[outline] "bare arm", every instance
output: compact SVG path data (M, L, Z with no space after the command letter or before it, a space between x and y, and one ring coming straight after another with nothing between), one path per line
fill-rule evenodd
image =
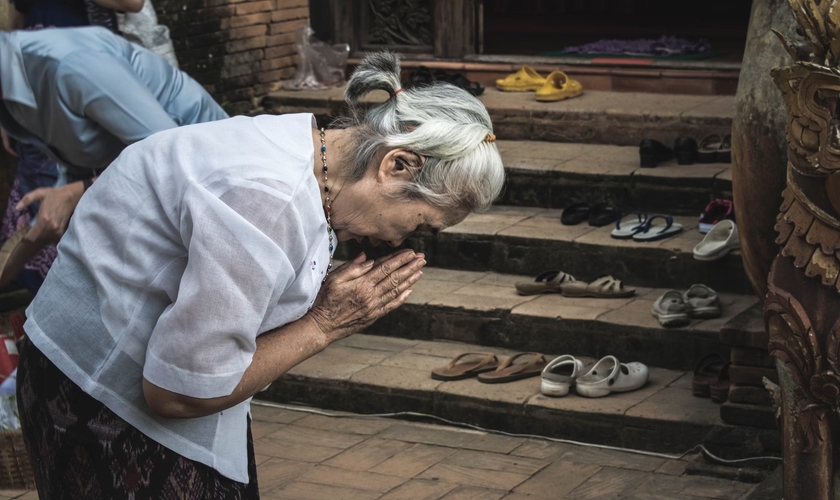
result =
M410 288L422 275L421 269L425 264L424 256L410 251L402 251L376 261L364 261L364 254L337 269L323 287L313 308L301 319L261 335L256 339L256 350L250 364L239 383L230 395L216 398L198 398L185 396L159 387L143 378L144 397L154 413L164 418L195 418L216 413L236 405L257 393L291 368L324 349L331 343L358 331L403 303L410 293Z
M134 13L138 12L143 8L144 0L94 0L95 3L103 7L121 11Z

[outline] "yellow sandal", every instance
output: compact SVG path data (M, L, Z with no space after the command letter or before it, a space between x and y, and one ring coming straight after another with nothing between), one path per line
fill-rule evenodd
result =
M557 101L576 97L582 95L582 85L577 81L570 78L561 71L554 71L547 77L544 85L536 91L536 100L544 102Z
M513 92L517 92L534 91L539 89L546 83L546 79L540 75L530 66L523 66L520 70L515 73L509 75L503 79L498 79L495 84L499 90Z

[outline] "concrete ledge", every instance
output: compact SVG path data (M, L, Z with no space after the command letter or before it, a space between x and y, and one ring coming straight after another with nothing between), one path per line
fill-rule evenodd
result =
M406 245L425 254L428 262L437 267L475 271L489 271L530 276L519 280L530 279L548 269L560 269L574 276L579 280L590 281L604 274L609 274L633 286L686 289L694 283L704 283L718 291L751 294L739 251L717 261L705 262L695 260L691 251L704 237L697 230L697 217L674 217L684 228L682 233L664 240L646 243L610 238L611 226L596 228L584 223L574 226L561 225L562 210L501 206L496 206L486 213L469 215L463 222L444 231L436 236L421 233L408 239ZM348 259L364 248L355 241L339 244L337 258ZM383 247L366 249L370 255L386 254L392 249Z
M706 399L691 396L689 373L652 367L649 384L637 391L595 399L582 398L573 393L564 398L548 398L539 394L539 377L503 384L485 385L474 379L450 382L434 381L429 374L431 369L444 365L456 354L480 350L472 345L450 342L431 342L390 339L359 334L338 342L295 368L272 385L260 398L280 402L301 402L325 408L366 413L402 411L417 411L508 432L531 433L590 442L668 452L682 452L703 441L706 435L731 429L719 419L719 406ZM482 348L508 356L512 351Z
M495 133L501 139L625 145L637 145L642 138L652 138L671 145L678 136L687 136L699 139L710 133L729 133L734 113L734 96L705 96L619 92L588 91L578 98L552 103L537 102L532 93L505 93L489 87L480 98L485 104L493 120ZM321 119L339 116L347 112L343 98L343 87L321 91L279 91L264 97L261 104L268 113L312 112ZM383 95L370 97L370 102L382 101Z
M701 358L711 352L717 352L728 358L728 349L719 343L719 330L722 324L755 304L757 299L748 295L721 293L723 317L709 320L694 320L685 327L664 329L649 312L654 300L663 293L664 289L638 288L635 296L623 299L570 298L555 294L532 296L518 296L513 283L530 280L523 276L426 268L422 279L415 286L407 304L379 320L368 328L366 332L387 337L429 340L450 340L481 346L493 346L527 351L568 353L596 357L612 354L622 359L635 359L653 366L689 370Z

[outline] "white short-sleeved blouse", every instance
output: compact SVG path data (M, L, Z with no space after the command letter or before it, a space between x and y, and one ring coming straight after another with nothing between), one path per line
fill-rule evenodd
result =
M150 412L142 392L142 377L167 390L201 399L230 395L252 360L257 335L302 317L314 301L331 256L319 186L313 172L314 151L311 133L314 121L310 113L279 116L240 117L163 131L125 149L82 198L59 245L58 256L41 289L27 311L26 330L34 344L74 382L152 439L184 456L210 466L233 480L247 483L246 428L249 400L220 413L196 419L161 419Z

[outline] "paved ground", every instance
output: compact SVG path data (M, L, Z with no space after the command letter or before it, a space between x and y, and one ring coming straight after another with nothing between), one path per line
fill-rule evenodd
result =
M686 460L671 460L532 439L513 438L450 427L387 419L365 419L350 415L346 418L332 418L300 412L255 406L253 426L261 492L264 500L324 499L435 500L616 499L620 498L657 500L742 499L754 489L754 485L705 477L684 475ZM37 500L36 492L0 491L0 499Z

